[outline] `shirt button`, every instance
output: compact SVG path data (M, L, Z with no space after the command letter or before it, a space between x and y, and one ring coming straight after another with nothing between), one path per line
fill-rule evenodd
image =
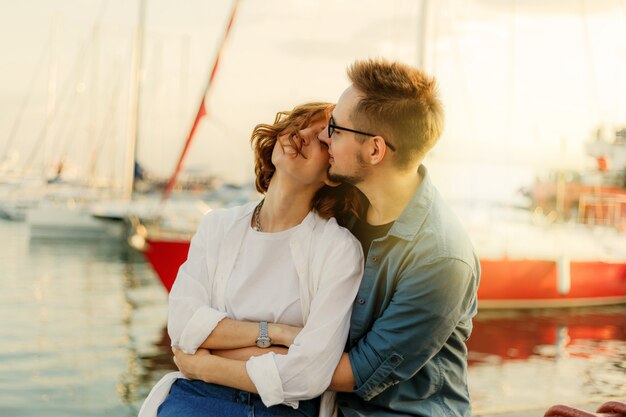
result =
M377 256L372 256L371 258L372 262L377 262L378 258Z
M392 364L396 364L399 362L400 358L397 356L392 356L391 359L390 358Z
M358 301L358 303L362 305L365 304L366 301L365 298L359 298Z

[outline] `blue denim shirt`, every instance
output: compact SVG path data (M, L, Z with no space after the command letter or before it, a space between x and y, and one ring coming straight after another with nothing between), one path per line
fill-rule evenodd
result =
M480 266L470 241L460 222L448 207L430 181L426 169L423 165L418 169L423 180L410 202L386 235L372 242L366 260L364 276L354 306L348 343L350 360L356 383L353 393L338 394L338 405L345 416L471 416L470 398L467 385L467 350L465 342L469 337L472 329L472 318L476 313Z

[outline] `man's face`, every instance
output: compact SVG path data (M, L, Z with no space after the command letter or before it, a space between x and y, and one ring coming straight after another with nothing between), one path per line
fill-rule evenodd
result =
M337 129L332 133L332 137L328 137L328 126L319 134L319 139L328 144L330 157L329 161L330 165L328 172L329 179L336 182L345 182L356 185L364 180L366 172L366 165L361 154L363 146L361 142L357 140L355 133ZM360 99L358 92L354 87L350 86L343 93L339 99L332 113L335 125L358 130L360 128L353 126L350 115Z

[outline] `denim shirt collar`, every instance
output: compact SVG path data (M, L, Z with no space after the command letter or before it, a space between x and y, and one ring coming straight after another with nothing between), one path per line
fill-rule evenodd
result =
M421 177L422 181L415 193L388 233L388 236L394 236L406 240L413 240L422 226L433 204L434 190L426 167L423 164L418 167L418 173Z
M429 213L433 203L434 189L427 170L422 163L418 168L418 174L422 177L422 181L415 193L407 205L384 238L390 236L394 236L409 241L414 239ZM352 216L348 221L346 225L348 229L352 230L356 222L356 217Z

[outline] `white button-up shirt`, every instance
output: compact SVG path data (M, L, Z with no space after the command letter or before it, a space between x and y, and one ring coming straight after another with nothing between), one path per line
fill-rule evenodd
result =
M290 239L290 254L297 271L304 327L285 356L270 353L247 360L247 371L265 405L270 406L282 403L297 407L298 401L317 397L327 389L345 346L352 304L357 292L363 270L362 251L360 244L347 230L337 225L334 219L326 220L311 212L302 222ZM168 331L173 345L188 353L194 353L222 319L226 317L226 288L256 203L251 203L241 207L207 213L191 242L188 258L179 271L169 299ZM176 372L167 375L154 387L141 409L139 417L155 416L158 407L166 397L173 382L182 375ZM320 415L331 415L334 400L331 393L327 392L323 394Z

